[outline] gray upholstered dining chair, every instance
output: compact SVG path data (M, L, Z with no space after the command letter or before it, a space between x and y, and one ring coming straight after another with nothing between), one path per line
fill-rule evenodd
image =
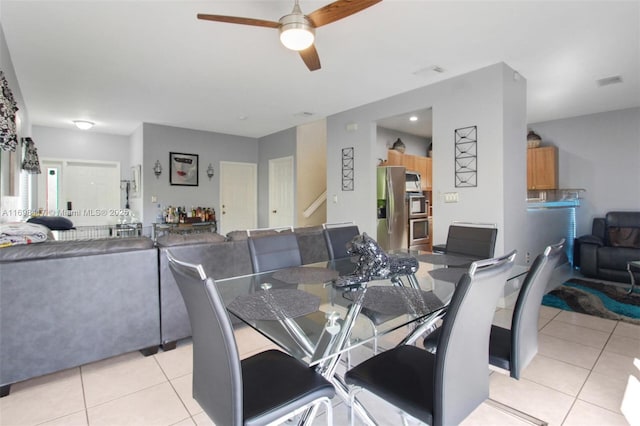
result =
M489 335L496 305L514 261L517 252L513 251L509 255L474 262L458 282L442 324L438 350L435 355L417 346L401 345L372 357L351 369L345 374L345 379L350 388L350 406L353 406L355 395L360 389L365 389L397 407L406 414L423 422L437 426L458 424L489 397L489 380L488 357ZM353 413L349 413L353 425Z
M519 379L523 369L527 367L538 351L538 320L542 300L553 271L564 256L564 248L565 240L563 239L556 244L548 246L543 253L537 256L524 281L516 301L512 318L511 329L508 329L493 325L491 330L489 352L489 358L490 364L509 371L512 378Z
M332 424L332 409L330 400L335 394L334 386L313 369L287 354L277 350L267 350L240 361L233 328L229 316L211 278L207 277L201 265L194 265L178 260L168 252L169 265L184 299L191 323L193 344L193 397L216 425L262 425L284 420L314 404L325 403L328 424Z
M433 251L439 253L443 253L453 258L451 266L458 266L461 264L455 257L471 259L466 266L473 260L486 259L494 257L495 244L498 230L494 224L479 224L460 222L453 222L448 229L447 239L445 245L433 245Z
M248 236L248 246L254 273L270 271L283 268L299 266L302 265L302 261L296 235L292 232L284 231L273 235L253 236Z
M347 245L355 236L360 234L358 226L349 222L350 223L336 224L323 224L323 232L329 255L329 259L332 260L350 257L350 255L347 251Z
M511 377L519 379L522 370L526 368L538 351L538 320L542 299L553 271L563 257L565 240L563 239L556 244L546 247L543 253L537 256L525 278L516 301L510 329L492 325L490 334L489 351L489 363L494 366L509 371ZM437 348L440 332L439 328L424 339L424 347L433 353Z

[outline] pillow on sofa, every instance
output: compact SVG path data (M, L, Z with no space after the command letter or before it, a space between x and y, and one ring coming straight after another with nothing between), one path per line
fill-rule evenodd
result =
M40 224L45 226L51 230L68 230L73 228L73 223L68 219L64 217L56 216L36 216L38 217L33 217L27 220L27 222L32 223Z
M608 232L609 244L614 247L640 248L640 228L622 227L609 227Z
M216 243L225 241L225 237L219 234L210 232L204 232L202 233L180 234L174 233L170 233L159 237L157 240L158 245L162 247L178 246L199 243Z

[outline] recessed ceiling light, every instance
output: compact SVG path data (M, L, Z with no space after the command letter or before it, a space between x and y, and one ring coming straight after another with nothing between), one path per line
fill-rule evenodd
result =
M241 115L237 118L240 120L247 120L248 117L244 115Z
M87 130L93 127L95 123L90 121L82 120L74 120L73 122L77 128L83 130Z
M418 117L414 115L415 116L412 116L408 119L412 122L418 121Z
M596 79L597 86L601 87L614 84L622 83L622 78L619 74L615 76L608 77L597 80Z

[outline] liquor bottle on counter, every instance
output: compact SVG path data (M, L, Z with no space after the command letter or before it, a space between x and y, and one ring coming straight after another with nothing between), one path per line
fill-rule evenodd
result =
M157 209L156 222L159 223L164 223L165 221L165 217L163 211L162 207L161 209L161 204L158 203L157 205Z

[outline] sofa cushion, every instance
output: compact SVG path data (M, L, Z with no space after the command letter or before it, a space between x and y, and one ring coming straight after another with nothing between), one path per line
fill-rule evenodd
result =
M246 230L244 231L237 230L239 231L232 231L226 234L226 237L227 241L237 241L246 240L249 238Z
M202 233L180 234L174 233L170 233L162 236L157 239L158 246L163 247L171 247L190 244L225 242L225 237L219 234L211 232L204 232Z
M597 265L598 271L605 269L617 270L622 271L628 275L626 269L628 260L636 260L640 259L640 248L615 247L607 246L609 247L601 247L597 249Z
M47 241L43 243L7 247L0 250L0 262L24 261L31 260L97 255L135 250L149 249L154 247L153 242L150 238L144 237L133 237L129 238L110 238L90 240L60 241Z
M56 216L36 216L38 217L33 217L27 220L27 222L32 223L40 224L45 226L51 230L68 230L74 227L72 221L64 217Z
M640 248L640 228L624 227L608 227L608 234L609 244L614 247Z

